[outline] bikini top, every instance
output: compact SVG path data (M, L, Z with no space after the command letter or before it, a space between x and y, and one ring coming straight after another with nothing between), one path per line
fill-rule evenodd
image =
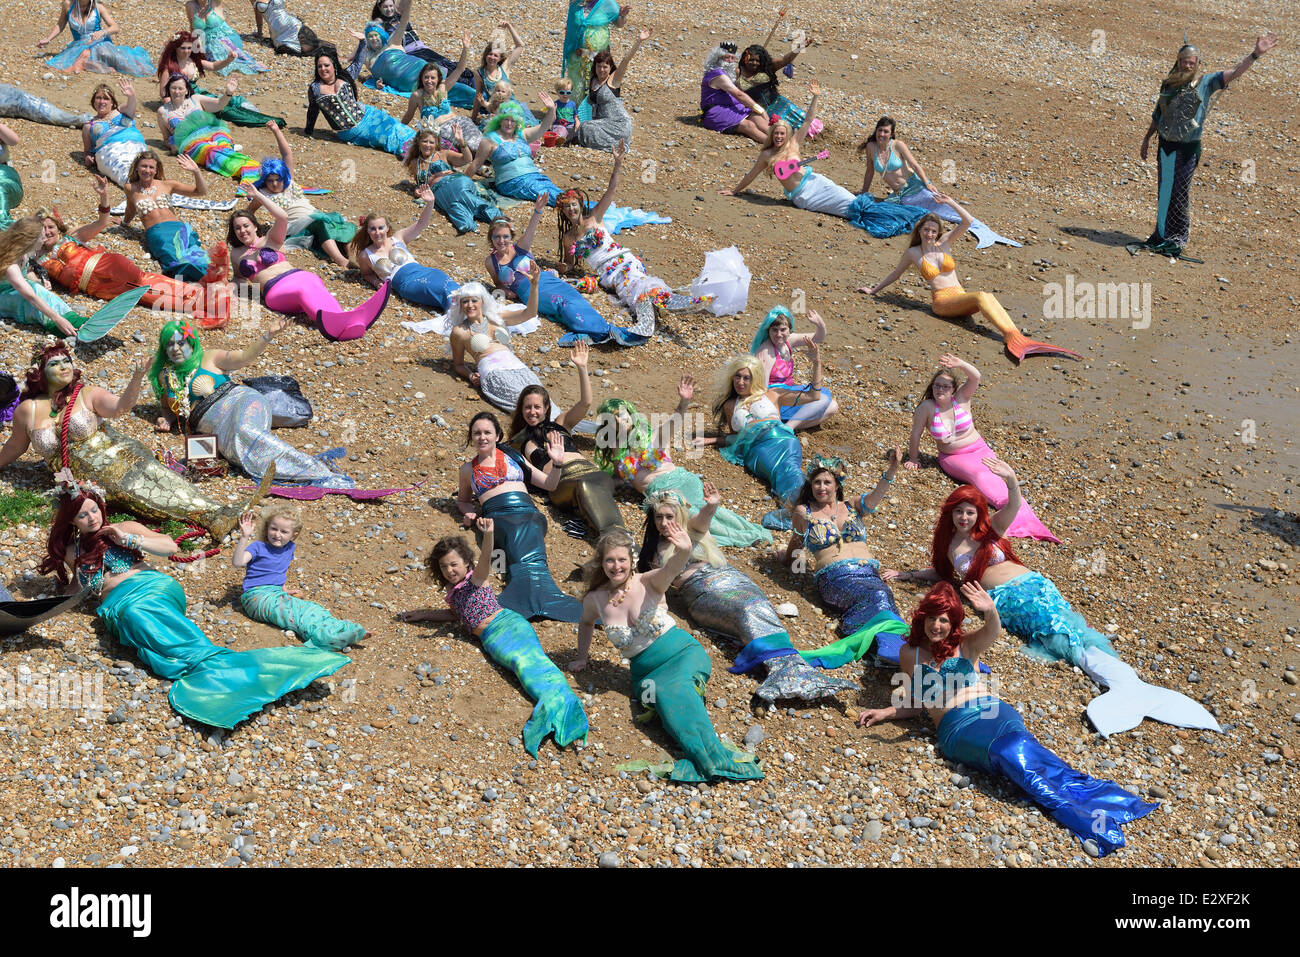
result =
M169 193L163 193L157 196L153 195L153 191L159 189L156 185L150 189L150 194L146 196L141 193L142 198L138 198L136 202L136 210L142 218L157 210L174 208Z
M164 105L162 110L170 131L174 132L181 122L190 114L199 109L198 105L192 97L188 97L179 107Z
M144 142L143 137L131 118L119 112L112 119L96 119L91 121L89 131L95 152L111 142L132 141Z
M516 246L516 253L507 264L501 264L493 253L489 253L486 259L486 266L490 275L495 274L497 285L507 289L517 298L524 300L526 296L521 294L522 284L529 282L529 271L532 261L528 251Z
M481 466L476 460L472 462L471 486L476 497L499 486L508 482L524 482L524 473L512 458L497 448L494 467Z
M565 453L579 451L568 430L553 421L547 421L536 426L527 428L523 431L520 443L521 448L529 442L534 443L535 447L528 457L530 463L539 470L544 470L552 463L544 443L551 432L558 432L563 438Z
M189 384L190 399L192 403L211 394L218 388L231 380L230 376L220 372L214 373L204 369L199 369L191 378ZM199 376L207 376L213 384L211 390L203 395L195 394L194 387Z
M904 163L902 159L894 151L892 139L888 151L889 160L887 164L882 166L879 149L874 161L874 165L877 172L881 172L892 171L903 167Z
M451 589L447 596L448 603L452 610L471 632L502 610L496 595L488 585L475 585L470 577L467 577Z
M740 433L746 427L754 422L769 419L779 419L779 411L773 402L765 396L744 405L737 401L731 417L731 427L733 432Z
M89 587L97 594L102 594L105 574L120 574L129 570L142 559L139 552L114 545L109 545L104 552L101 566L91 574L87 574L86 568L78 563L76 570L77 580L82 587Z
M973 423L968 405L954 403L952 407L954 414L953 428L949 429L942 416L941 410L936 406L929 427L930 434L938 441L946 441L970 429Z
M487 72L484 68L480 67L478 73L482 83L483 93L484 100L490 99L492 93L497 83L510 81L504 67L499 67L501 75L499 79L489 79Z
M944 253L942 261L942 269L934 265L934 264L922 257L920 261L919 268L920 273L924 279L928 281L932 280L941 274L951 273L955 271L955 263L950 254Z
M975 664L959 653L941 662L937 669L928 662L920 663L918 670L921 684L920 699L928 707L946 707L950 692L954 694L959 690L979 685L981 678L979 671ZM939 701L933 701L934 691L929 690L936 685L941 689Z
M627 626L605 626L605 633L612 644L627 658L632 658L647 648L659 637L674 627L675 622L661 600L643 608L640 614Z
M968 552L954 556L952 562L954 569L958 576L965 578L971 564L978 550ZM990 567L1006 560L1006 556L998 546L994 545L992 549L992 554L987 565Z
M410 263L416 262L415 258L403 241L394 239L388 254L379 254L377 259L376 254L367 249L366 254L375 273L382 279L388 279L402 267Z
M441 159L421 160L417 164L416 180L418 184L423 184L434 177L452 171L451 165Z
M59 453L61 448L60 436L61 424L56 418L50 425L31 431L31 445L42 458L49 459ZM68 439L70 444L84 441L96 432L101 421L98 415L88 408L83 407L71 415L68 424Z
M250 251L250 254L240 259L237 269L238 274L245 279L251 279L268 267L285 261L285 256L278 250L261 247L254 251Z
M769 373L769 384L788 384L793 376L793 358L791 353L784 357L777 352Z
M452 112L450 101L446 96L439 102L435 104L429 102L430 96L427 90L421 88L420 92L421 98L421 118L432 117L440 117Z
M865 529L856 513L850 508L848 518L841 529L834 519L816 519L810 518L803 537L805 546L808 550L815 553L838 544L862 543L866 541Z

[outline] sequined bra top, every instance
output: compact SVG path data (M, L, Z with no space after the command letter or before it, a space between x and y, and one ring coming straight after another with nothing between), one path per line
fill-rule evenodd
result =
M809 519L804 535L805 547L815 553L838 544L862 543L866 541L865 529L857 515L850 510L850 514L842 528L838 528L834 519Z
M84 587L90 587L97 595L102 594L105 574L117 575L130 570L141 558L141 553L110 544L104 552L101 566L92 573L87 575L88 568L78 563L76 573L79 584Z
M60 435L61 425L56 418L50 425L31 431L31 445L42 458L48 460L60 454ZM71 415L68 424L68 440L70 444L84 441L96 432L100 424L100 418L91 410L83 407Z
M447 596L448 605L469 630L474 631L503 609L493 591L488 585L477 585L468 577L454 586Z
M919 700L913 701L911 706L938 707L947 707L952 695L963 689L976 686L980 683L981 677L976 665L959 653L942 662L937 669L928 662L920 663L918 671L921 686L913 691Z
M965 578L978 549L952 557L953 569L959 577ZM994 544L988 566L996 565L1006 560L1006 556L998 546Z
M284 255L277 250L264 247L260 247L241 258L238 265L237 272L243 279L251 279L266 268L285 261Z
M365 115L365 107L358 103L351 87L348 83L340 81L336 93L322 93L319 81L309 84L309 101L315 104L335 131L353 128L363 120Z
M605 632L610 641L625 657L630 659L645 650L659 637L675 626L675 622L665 607L663 602L659 601L643 608L641 613L627 626L605 626Z

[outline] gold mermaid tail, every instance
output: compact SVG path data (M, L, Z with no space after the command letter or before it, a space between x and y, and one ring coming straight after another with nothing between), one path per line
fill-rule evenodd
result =
M149 449L102 421L94 433L80 442L69 442L69 457L74 476L101 484L106 490L108 499L122 504L138 515L158 521L172 519L206 528L217 542L233 529L244 511L261 499L273 478L273 468L267 473L248 505L222 505L160 463ZM55 472L61 467L57 452L48 462Z
M971 316L977 311L1002 334L1006 351L1019 362L1029 355L1061 355L1081 360L1081 355L1061 347L1030 339L1020 332L995 296L986 292L968 292L957 286L933 291L932 311L936 315L948 318Z

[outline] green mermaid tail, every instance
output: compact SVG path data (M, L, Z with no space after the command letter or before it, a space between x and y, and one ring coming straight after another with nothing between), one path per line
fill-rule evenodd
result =
M588 734L588 721L581 703L558 668L546 655L532 626L520 615L508 609L502 609L487 625L479 639L485 651L495 661L514 673L527 695L537 703L523 730L524 748L535 757L545 736L553 733L558 746L564 747Z
M246 614L255 620L283 630L291 631L306 644L328 651L338 652L359 641L366 633L365 627L354 622L337 619L321 604L291 596L281 586L263 585L242 592L241 603Z
M10 166L6 164L0 164L0 230L7 229L14 221L11 212L22 200L24 192L21 180L17 172Z

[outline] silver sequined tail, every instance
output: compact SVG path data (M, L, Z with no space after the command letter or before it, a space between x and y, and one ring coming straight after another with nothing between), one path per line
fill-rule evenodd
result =
M833 697L846 690L856 690L859 686L853 681L834 677L826 672L812 667L798 653L768 659L764 662L768 675L755 692L758 697L770 704L780 699L798 698L808 702L824 697Z

